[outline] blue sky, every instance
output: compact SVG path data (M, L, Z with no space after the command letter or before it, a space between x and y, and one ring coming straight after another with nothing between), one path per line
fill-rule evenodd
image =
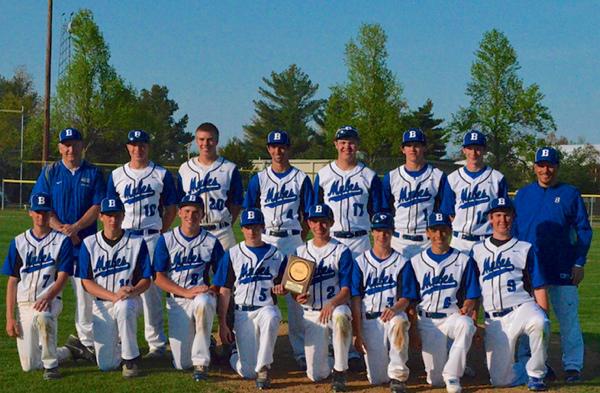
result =
M475 51L485 31L496 27L506 34L517 52L521 68L519 74L527 84L539 84L558 127L558 133L574 140L582 138L591 143L600 143L600 1L487 1L483 2L401 1L229 1L211 2L189 1L81 1L54 0L53 86L57 79L61 16L82 8L91 8L111 50L111 61L120 75L138 89L151 87L154 82L166 86L180 106L177 116L190 115L189 132L203 121L212 121L222 130L223 140L242 133L242 125L250 122L262 77L296 62L320 87L318 97L326 98L332 85L345 81L344 45L357 34L360 23L380 23L388 35L389 65L404 88L404 96L413 109L429 98L433 99L435 115L447 119L468 101L464 93ZM24 65L34 78L36 88L43 93L47 1L38 0L0 1L0 74L9 78L18 66Z

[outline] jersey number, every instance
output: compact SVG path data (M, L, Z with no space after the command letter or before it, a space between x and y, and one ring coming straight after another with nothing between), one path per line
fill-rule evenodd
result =
M210 198L209 203L209 208L212 210L223 210L225 205L225 201L222 199L218 199Z
M476 223L479 224L485 224L487 220L487 218L486 213L485 215L483 211L478 211L477 214L477 218Z
M130 284L130 280L128 279L120 279L119 283L121 287L126 286L128 286Z
M333 298L335 295L335 286L331 286L327 287L327 299Z
M47 288L46 287L48 284L49 280L51 276L49 274L45 274L44 276L43 274L43 288Z
M144 205L143 207L145 216L148 217L154 216L156 212L156 206L155 204L151 204L149 205Z
M265 301L267 298L267 294L268 288L261 288L260 291L259 297L259 301Z
M393 307L395 298L393 297L387 297L387 307Z
M191 278L190 285L194 286L198 285L198 283L200 275L197 273L193 273L191 276Z
M443 308L445 309L450 307L451 305L451 297L446 297L444 300Z
M357 217L363 216L364 212L364 204L359 203L355 203L354 202L353 207L354 216Z
M511 279L507 281L507 291L510 292L515 292L516 290L516 284L514 280Z

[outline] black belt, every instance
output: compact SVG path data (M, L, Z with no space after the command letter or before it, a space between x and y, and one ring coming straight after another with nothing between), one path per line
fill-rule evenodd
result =
M362 236L367 235L367 231L365 230L360 230L356 231L339 231L333 232L333 236L339 238L353 238Z
M432 319L440 319L445 318L449 315L445 313L435 312L428 312L421 310L419 310L418 313L419 316L423 316Z
M365 313L366 320L371 320L379 318L382 314L382 312L369 312Z
M488 313L489 312L485 312L485 318L491 318L502 317L510 313L519 307L520 306L513 306L515 307L506 308L499 311Z
M455 231L453 231L453 236L465 240L472 241L476 241L485 240L490 235L476 235L466 234L461 232Z
M160 230L152 229L133 229L135 230L130 230L130 233L134 235L143 236L147 235L160 233Z
M201 228L206 229L204 230L210 231L224 228L229 226L231 224L227 222L220 222L222 223L212 224L200 224Z
M255 311L261 308L263 306L247 305L235 305L235 310L244 311Z
M425 237L422 235L417 235L401 234L397 232L394 231L393 236L395 237L413 241L421 242L425 240Z
M282 238L290 236L298 235L302 232L299 230L294 230L296 229L292 230L281 230L277 231L267 230L263 232L267 235Z

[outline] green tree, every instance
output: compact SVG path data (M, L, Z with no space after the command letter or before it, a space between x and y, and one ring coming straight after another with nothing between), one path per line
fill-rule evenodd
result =
M559 171L559 180L571 184L579 188L582 193L596 194L600 193L600 153L591 144L585 144L581 147L577 148L570 153L562 156Z
M442 157L446 155L446 144L449 138L448 131L442 127L438 127L444 122L444 119L434 118L434 113L432 112L433 106L431 99L427 99L425 103L416 110L412 111L404 119L407 128L414 127L420 128L426 135L428 147L427 154L427 160L439 161Z
M489 159L494 167L504 172L509 180L521 177L529 168L524 158L536 147L543 143L543 138L548 132L557 129L548 108L542 104L544 96L537 84L526 86L517 73L520 68L516 52L505 35L494 29L485 33L478 49L475 53L475 59L471 68L471 81L467 84L466 94L470 99L469 107L461 108L453 116L448 128L453 132L453 141L460 143L463 133L472 128L478 128L488 136Z
M325 133L328 141L332 142L336 130L342 125L352 125L358 128L361 136L361 149L366 155L366 159L372 164L378 157L387 157L398 154L398 134L402 132L403 124L401 117L403 111L407 106L402 96L402 88L392 71L387 66L388 53L386 47L387 36L381 26L377 24L363 24L360 28L356 41L352 39L345 47L345 60L348 70L348 81L344 84L334 86L325 111Z
M292 139L292 157L301 158L306 157L305 152L313 151L312 147L318 140L318 135L312 124L322 125L322 109L325 102L324 100L314 98L319 86L311 81L308 75L303 72L297 65L293 64L280 73L272 72L269 78L261 78L266 87L259 87L259 93L262 98L253 102L255 106L255 115L250 124L244 126L244 142L252 157L269 158L265 148L267 134L274 129L286 130Z

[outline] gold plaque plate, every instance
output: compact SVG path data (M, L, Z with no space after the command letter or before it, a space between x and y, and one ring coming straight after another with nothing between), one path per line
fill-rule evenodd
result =
M311 282L316 264L312 261L304 259L294 255L290 255L288 258L288 263L285 270L282 282L285 289L298 294L302 294L307 292Z

